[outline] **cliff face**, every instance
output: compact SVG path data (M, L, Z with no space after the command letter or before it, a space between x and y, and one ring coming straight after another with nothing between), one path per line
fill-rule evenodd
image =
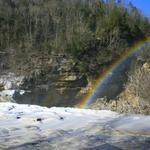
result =
M1 64L6 64L0 69L2 70L0 80L1 90L5 90L12 89L17 90L15 91L23 90L27 91L25 94L21 95L17 92L16 93L13 98L20 103L29 103L50 106L54 105L61 106L71 106L75 105L82 95L79 94L80 90L85 87L86 87L88 83L86 75L79 73L76 68L76 65L71 56L63 54L41 55L43 56L37 55L33 55L33 54L29 57L21 61L18 56L13 56L9 53L7 56L8 63L5 63L4 60L1 60ZM15 59L10 59L11 56ZM10 63L11 60L15 63Z
M33 54L21 61L18 56L12 54L12 53L6 54L0 54L6 57L2 57L0 65L2 70L0 78L0 89L3 93L0 93L0 101L12 101L13 99L18 103L32 104L36 104L44 106L73 106L78 105L82 98L87 94L89 90L92 86L91 83L95 78L87 74L79 72L76 63L73 58L69 55L64 54L38 55ZM109 82L106 84L104 89L98 94L97 101L92 104L89 108L100 109L107 109L122 112L140 113L149 114L149 98L150 68L149 62L147 59L138 57L139 60L134 63L130 63L120 68L119 71L114 74ZM4 90L15 90L13 94L8 94L11 92ZM22 94L22 90L26 90Z
M6 54L5 61L1 59L1 64L5 64L1 70L3 70L1 73L1 81L0 79L1 90L7 90L11 89L16 91L13 97L18 103L26 103L37 104L47 106L73 106L78 104L82 98L86 95L88 91L91 87L91 83L95 78L84 73L80 73L77 67L77 65L73 58L69 55L63 54L57 54L45 55L47 54L37 55L33 54L23 59L19 58L18 53L17 55L10 53ZM115 75L105 88L98 96L101 97L107 96L109 99L115 97L122 91L124 82L125 82L127 77L124 72L129 68L127 66L121 69L119 73ZM22 95L18 92L21 90L27 91Z

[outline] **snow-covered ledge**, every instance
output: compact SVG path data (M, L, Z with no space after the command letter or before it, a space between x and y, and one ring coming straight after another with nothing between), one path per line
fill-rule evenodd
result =
M16 150L37 149L40 147L45 150L52 149L63 149L67 150L74 149L87 149L93 147L105 145L114 147L121 148L128 146L128 140L132 144L131 138L136 137L135 141L141 143L145 143L145 139L150 138L150 116L134 115L121 115L117 113L109 111L101 110L102 111L94 110L71 108L58 108L54 107L50 108L43 107L30 105L21 105L13 103L0 103L0 149L4 149L6 148ZM119 142L123 142L124 140L127 145L120 144L116 144Z
M6 75L1 75L0 78L0 85L3 85L4 90L8 90L12 89L17 88L21 85L23 84L24 76L17 76L13 73L9 72L11 73L9 73Z
M26 92L23 90L19 90L19 87L23 84L24 80L24 76L17 76L13 73L9 72L11 73L9 73L5 75L1 75L0 78L0 102L13 102L14 100L13 101L13 96L14 96L16 92L21 95L22 95Z

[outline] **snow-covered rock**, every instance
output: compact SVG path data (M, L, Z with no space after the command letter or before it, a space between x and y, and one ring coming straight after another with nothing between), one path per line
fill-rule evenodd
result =
M14 96L15 90L2 90L4 91L0 91L0 96L11 96L12 98L13 94Z
M17 93L21 95L22 95L26 92L23 90L2 90L4 91L0 91L0 102L14 102L15 100L14 101L13 96Z
M14 101L13 98L14 93L15 95L15 90L2 90L4 91L0 91L0 102L13 102Z
M31 149L38 150L51 150L49 149L58 150L89 150L89 149L93 150L97 149L102 150L109 149L113 150L126 149L146 149L150 148L150 142L149 144L150 134L150 116L134 115L123 115L110 111L100 110L102 111L85 109L69 108L59 108L55 107L49 108L37 106L29 105L21 105L13 103L0 103L0 149L23 150Z
M0 78L0 85L3 85L4 90L8 90L16 88L20 86L23 82L24 76L17 76L13 73L10 73L6 75L1 75Z
M0 78L0 102L11 102L15 101L13 99L13 97L16 92L21 95L22 95L26 92L23 90L19 90L19 88L23 83L24 77L22 76L15 76L15 74L11 73L6 74L8 75L1 75Z

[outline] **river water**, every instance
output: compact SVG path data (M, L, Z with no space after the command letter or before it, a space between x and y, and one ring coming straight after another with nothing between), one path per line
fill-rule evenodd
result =
M18 93L14 94L13 98L17 103L22 104L29 104L43 106L50 107L54 106L61 107L72 107L78 103L81 98L78 97L78 98L79 99L75 98L78 91L79 90L68 90L67 93L63 94L62 94L53 87L54 88L49 88L48 90L36 89L31 89L31 91L24 91L26 92L22 95Z

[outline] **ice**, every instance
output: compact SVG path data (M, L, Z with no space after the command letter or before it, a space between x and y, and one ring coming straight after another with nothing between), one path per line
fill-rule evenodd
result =
M125 114L119 114L115 112L104 110L92 110L88 109L68 108L62 108L54 107L50 108L33 105L21 105L14 103L0 103L0 147L5 148L13 148L16 150L17 148L32 149L36 145L45 149L52 147L52 149L63 149L67 150L74 149L81 149L95 147L99 146L103 144L109 143L110 148L113 146L120 148L128 149L129 147L138 148L134 146L139 146L141 150L143 145L149 147L149 142L147 142L150 138L150 116ZM37 143L34 145L29 143ZM44 144L44 147L41 145Z

